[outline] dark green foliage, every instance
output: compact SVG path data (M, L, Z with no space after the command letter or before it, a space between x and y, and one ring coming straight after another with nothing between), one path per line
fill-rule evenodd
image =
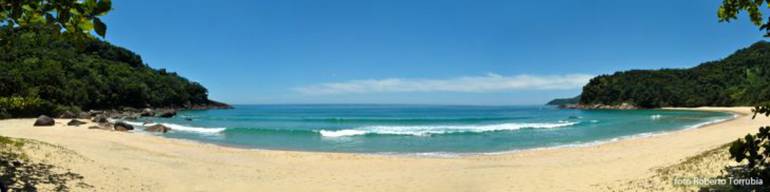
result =
M719 8L717 14L720 22L728 22L732 20L737 19L737 17L740 12L746 11L748 16L753 24L757 26L762 30L766 31L765 37L770 37L770 20L766 22L764 21L762 11L759 9L766 3L770 3L770 0L723 0L722 4Z
M185 107L191 105L208 103L207 90L199 84L162 69L158 70L152 69L142 62L141 57L126 49L114 46L100 40L70 38L67 34L51 33L51 27L33 27L19 28L9 31L0 31L0 98L35 98L54 105L54 108L37 112L52 113L65 107L76 107L82 109L101 109L127 107ZM5 108L5 112L15 116L36 116L41 114L18 113ZM4 112L0 108L0 115Z
M691 69L634 70L621 72L610 75L603 75L593 78L583 89L582 96L580 102L586 104L603 104L616 105L624 102L629 103L642 107L659 107L678 106L682 107L755 105L762 104L770 100L770 42L760 41L747 48L742 49L722 60L704 63Z
M0 0L0 27L7 29L11 29L15 27L24 27L34 25L45 25L53 28L56 33L68 33L77 36L78 38L89 37L88 33L94 30L100 37L105 37L107 26L98 18L107 14L112 8L111 0Z
M580 99L580 96L579 95L571 98L567 98L555 99L551 101L548 102L547 105L560 105L575 104L579 103Z
M38 98L18 97L0 97L0 112L8 115L13 114L14 116L25 117L32 117L41 114L53 114L55 110L55 106L49 102L43 100ZM4 117L0 117L1 120Z
M770 185L764 184L764 182L770 182L770 169L767 167L770 162L770 127L762 127L756 135L748 134L743 139L739 139L733 142L729 148L730 158L740 163L746 163L739 165L726 168L727 178L742 179L750 178L761 179L764 185L736 185L732 186L732 190L741 191L770 191Z

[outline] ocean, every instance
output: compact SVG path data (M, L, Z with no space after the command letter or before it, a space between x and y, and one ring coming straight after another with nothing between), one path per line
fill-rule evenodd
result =
M341 152L391 154L420 154L437 155L497 153L529 149L589 145L626 138L647 136L691 128L732 118L733 114L717 112L662 110L585 110L561 109L550 106L473 106L409 105L236 105L234 110L204 110L182 111L174 118L143 118L131 123L140 127L137 132L143 132L140 122L148 120L168 126L173 130L159 136L184 139L245 148L306 151Z

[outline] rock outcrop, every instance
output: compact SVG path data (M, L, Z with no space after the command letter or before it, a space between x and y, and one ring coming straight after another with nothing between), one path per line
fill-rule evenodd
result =
M624 110L628 110L639 109L639 107L627 103L623 103L619 105L615 105L595 104L575 104L563 105L559 106L560 108L569 109L605 109Z

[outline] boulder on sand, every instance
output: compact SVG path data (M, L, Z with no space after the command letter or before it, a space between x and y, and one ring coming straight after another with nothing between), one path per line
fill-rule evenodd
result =
M47 116L43 115L42 115L38 117L34 123L34 126L53 126L55 123L54 119L51 118Z
M76 119L73 119L66 124L69 126L77 126L81 125L86 124L86 122L80 121Z
M170 128L160 124L157 124L146 128L145 131L152 132L158 132L165 133L170 130L172 129Z
M111 132L112 128L103 126L89 126L88 129L93 129L106 130L110 130Z
M126 131L133 130L134 128L133 126L124 122L120 121L114 124L114 130L119 131Z

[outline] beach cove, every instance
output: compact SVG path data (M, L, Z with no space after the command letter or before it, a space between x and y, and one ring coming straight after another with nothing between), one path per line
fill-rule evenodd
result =
M637 181L660 174L659 170L685 162L692 157L722 146L748 133L754 133L761 126L770 124L770 118L760 116L752 120L749 107L714 108L704 107L691 110L722 111L741 114L734 119L701 127L647 137L633 138L589 146L528 150L492 155L473 155L447 158L387 155L242 149L142 134L87 129L88 125L67 128L65 119L58 119L54 127L31 127L35 119L12 119L0 121L0 136L35 140L53 145L32 145L24 150L33 158L81 174L84 182L93 188L73 188L74 191L334 191L594 191L619 189L626 190L646 190ZM723 158L720 162L710 162L715 168L731 163Z

